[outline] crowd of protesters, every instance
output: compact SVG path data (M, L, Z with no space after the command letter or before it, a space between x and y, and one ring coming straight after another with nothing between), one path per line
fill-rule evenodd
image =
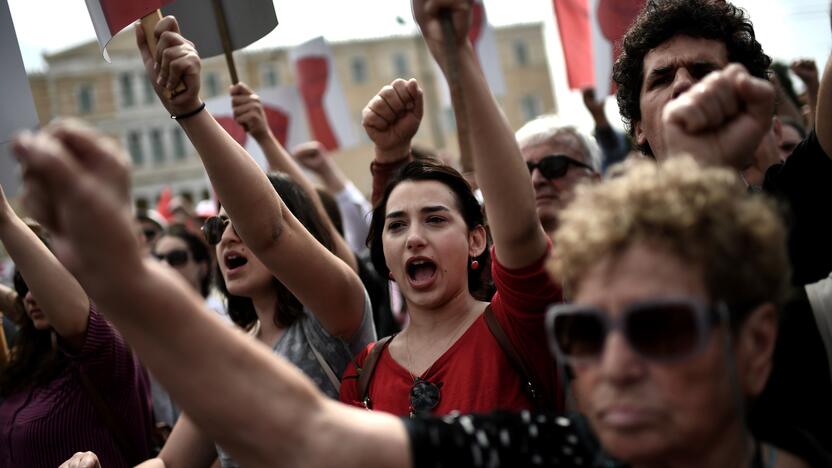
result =
M220 204L200 219L187 215L169 224L151 210L131 211L128 158L110 138L78 121L61 121L17 138L13 148L24 170L24 209L34 220L19 218L0 189L0 241L15 263L14 288L0 287L0 311L15 323L10 337L0 332L0 468L9 467L436 467L832 467L832 222L832 73L807 60L778 66L763 52L747 14L724 0L649 0L623 39L613 74L625 134L614 129L591 90L583 94L596 128L591 134L544 114L513 132L487 85L468 35L473 0L413 0L413 13L429 50L446 78L466 91L453 110L466 121L474 174L466 174L412 143L423 117L423 91L415 79L397 78L370 99L361 118L374 148L372 206L316 141L287 152L270 130L259 97L243 82L230 88L235 117L261 146L269 167L266 173L203 107L200 56L170 16L156 26L157 50L151 53L144 30L136 28L137 43L149 78L166 110L181 126L198 152ZM791 87L789 68L806 86L801 97Z

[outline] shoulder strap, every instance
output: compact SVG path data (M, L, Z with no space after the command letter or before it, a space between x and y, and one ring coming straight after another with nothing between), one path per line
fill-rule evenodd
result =
M395 334L381 339L377 341L369 353L363 367L360 368L358 382L358 395L361 401L370 409L370 401L368 395L369 385L373 375L379 358L382 353L389 343L395 336L396 336Z
M490 303L484 311L484 318L489 330L496 340L512 365L525 383L523 389L537 410L543 410L552 405L547 405L541 400L541 396L537 390L539 388L535 383L531 373L528 370L494 314Z
M303 324L301 324L301 328L304 334L304 336L320 366L337 391L340 392L340 379L336 375L332 368L317 349L313 342L309 337Z
M112 436L123 459L131 466L138 464L144 461L148 457L137 457L124 431L124 426L117 423L115 416L109 406L84 371L79 367L78 372L81 382L92 402L99 417Z

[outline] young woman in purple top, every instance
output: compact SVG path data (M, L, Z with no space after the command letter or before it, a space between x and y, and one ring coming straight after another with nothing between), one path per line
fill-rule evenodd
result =
M12 351L10 361L0 367L0 468L56 467L76 452L93 446L109 467L130 466L149 453L152 420L147 375L119 333L98 314L80 285L50 251L44 233L37 233L14 213L0 186L0 241L17 265L14 281L18 314L19 333L11 344Z

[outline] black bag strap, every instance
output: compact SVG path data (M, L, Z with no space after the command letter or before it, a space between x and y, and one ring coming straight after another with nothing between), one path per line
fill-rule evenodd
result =
M550 409L551 405L544 401L543 395L538 390L539 386L535 382L527 368L512 343L499 323L489 303L484 312L484 318L489 330L496 340L510 362L524 382L524 391L534 406L536 410L542 411Z
M359 399L367 409L371 409L372 403L368 395L369 389L369 385L380 357L382 353L389 343L395 336L396 336L395 334L378 340L373 347L368 355L363 367L359 367L358 386L358 391Z
M147 459L147 457L141 457L136 455L128 441L123 425L118 424L113 412L100 393L83 370L79 368L78 373L82 384L87 394L92 401L98 416L107 428L113 438L122 457L131 467L141 463Z

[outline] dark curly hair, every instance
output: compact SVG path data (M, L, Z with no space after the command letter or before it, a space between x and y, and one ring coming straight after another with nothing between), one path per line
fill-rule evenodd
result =
M462 216L469 230L485 224L482 208L474 195L470 185L457 170L431 157L425 157L408 162L389 180L381 198L373 210L367 241L373 266L381 277L386 278L389 274L383 249L382 236L384 229L387 202L394 188L404 181L436 181L445 185L453 191L458 202ZM489 288L490 258L490 248L486 247L481 255L475 258L481 267L475 271L468 266L468 290L478 300L489 300L492 292Z
M623 39L622 53L614 65L613 78L618 87L617 100L622 119L631 137L634 137L634 122L641 121L640 94L644 78L643 61L649 52L675 36L679 35L716 40L726 44L729 61L743 64L754 77L767 78L771 60L764 52L756 39L752 23L744 11L724 0L649 0ZM652 155L650 145L640 145L634 142L637 148L645 154Z
M284 173L269 173L268 178L273 187L289 210L310 233L317 240L328 250L333 251L333 241L330 234L326 229L311 200L301 188ZM255 323L257 318L253 303L251 298L232 295L228 290L218 266L215 271L217 288L227 297L228 313L234 323L242 328L247 329ZM272 282L278 297L274 323L281 328L288 327L304 316L303 305L291 291L277 279L273 277Z

